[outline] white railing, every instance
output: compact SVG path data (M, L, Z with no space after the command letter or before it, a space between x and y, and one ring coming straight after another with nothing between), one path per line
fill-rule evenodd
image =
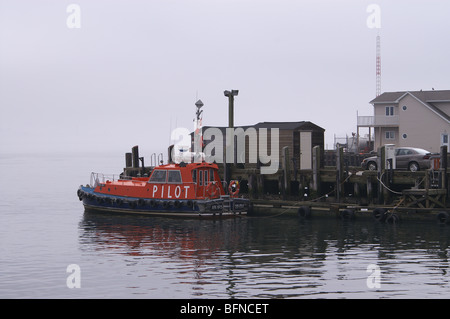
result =
M399 117L398 115L395 115L391 116L358 116L357 119L357 125L362 127L366 126L397 126L399 123Z
M90 179L90 186L95 188L98 184L104 184L108 181L113 182L113 181L124 180L131 180L131 177L125 176L120 177L120 174L107 174L91 172Z

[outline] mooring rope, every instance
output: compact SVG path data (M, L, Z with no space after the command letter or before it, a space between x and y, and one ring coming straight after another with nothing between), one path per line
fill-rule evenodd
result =
M381 183L381 185L384 187L389 191L395 194L402 195L404 194L401 192L397 192L393 190L392 190L383 183L381 179L383 176L385 172L383 172L381 176L380 177L379 179L377 176L377 180Z

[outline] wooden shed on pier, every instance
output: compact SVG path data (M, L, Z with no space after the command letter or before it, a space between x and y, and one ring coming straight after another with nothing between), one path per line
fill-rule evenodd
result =
M319 146L322 151L324 148L324 129L313 123L308 121L300 121L296 122L260 122L254 125L242 126L237 126L233 128L234 149L234 163L244 165L245 169L253 166L260 167L259 155L264 152L262 143L266 142L267 155L271 156L272 144L272 133L274 129L278 129L278 151L279 157L278 159L281 166L283 153L286 146L291 160L292 168L300 170L308 170L312 169L312 147ZM216 136L210 140L207 133L209 129L218 130L222 133L224 153L225 155L227 132L226 134L227 127L218 127L206 126L202 128L204 147L206 150L208 144L215 140ZM239 145L239 141L244 142L246 146ZM264 137L259 134L267 134L264 142Z

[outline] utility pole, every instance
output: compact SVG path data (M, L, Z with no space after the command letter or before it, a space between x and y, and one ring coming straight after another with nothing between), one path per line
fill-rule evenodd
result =
M226 162L226 157L227 159L226 152L229 151L234 151L230 148L234 146L234 139L233 141L234 134L232 128L234 128L234 96L238 96L239 90L225 90L224 93L225 96L228 97L228 119L229 117L228 126L229 130L228 131L230 136L227 136L226 140L226 144L224 155L224 178L228 185L231 179L231 164Z
M237 96L239 92L239 90L233 90L229 91L227 90L223 92L225 96L228 97L229 103L229 111L228 115L229 119L229 123L228 127L230 128L234 128L234 96Z

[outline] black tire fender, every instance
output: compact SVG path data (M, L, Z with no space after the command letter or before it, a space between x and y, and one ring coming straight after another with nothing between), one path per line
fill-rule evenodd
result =
M311 216L311 208L308 206L302 206L298 208L297 213L300 218L310 218Z
M390 224L394 224L394 225L399 223L400 221L400 216L395 213L391 213L387 215L386 219L386 223Z
M386 215L387 209L383 208L375 208L373 211L372 216L373 214L374 219L380 222L384 222L385 221L387 216Z
M354 210L350 209L345 209L341 211L340 212L340 216L342 220L353 220L355 218L355 214Z
M437 215L437 219L440 224L450 224L450 214L448 212L444 211L439 211Z

